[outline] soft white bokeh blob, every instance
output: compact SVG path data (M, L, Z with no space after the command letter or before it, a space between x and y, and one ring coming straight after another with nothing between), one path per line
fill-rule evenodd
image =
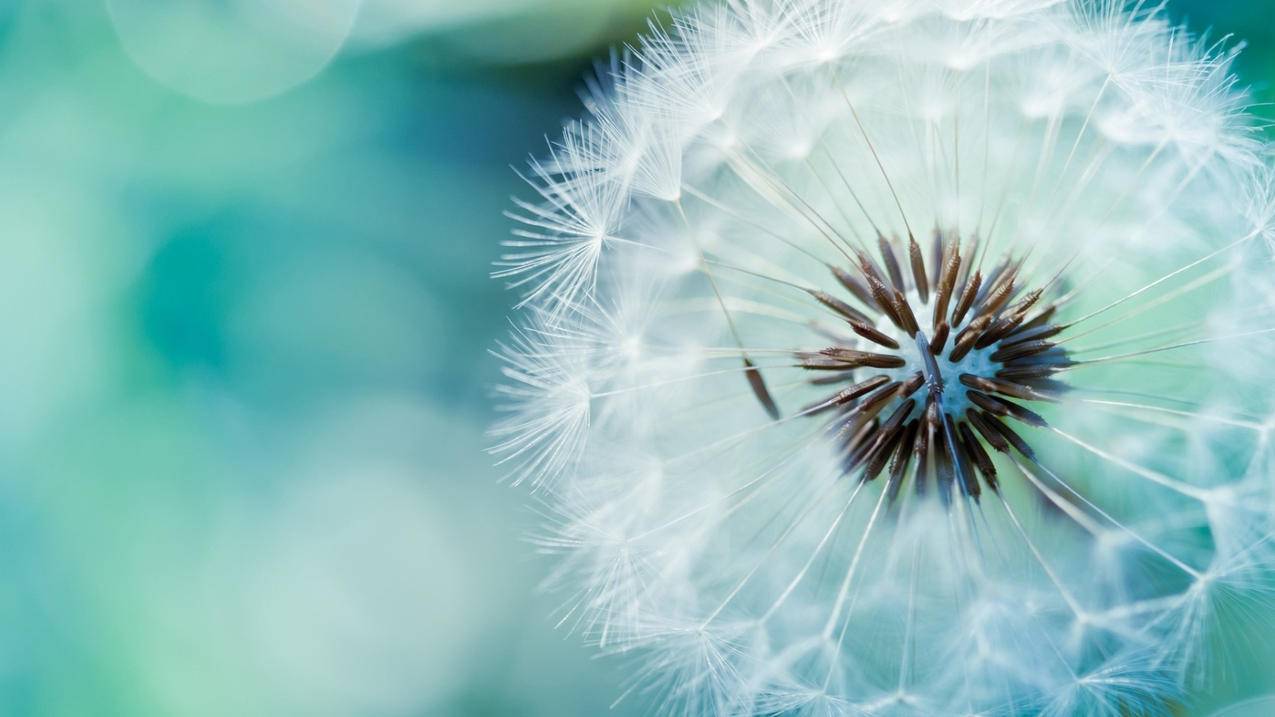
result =
M152 2L148 0L108 0L107 6L123 48L142 71L165 86L199 100L215 104L240 104L262 100L296 87L318 74L336 55L346 42L358 11L359 0L196 0L179 3Z

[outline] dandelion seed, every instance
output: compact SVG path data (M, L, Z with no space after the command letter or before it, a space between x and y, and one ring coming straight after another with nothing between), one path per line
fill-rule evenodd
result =
M547 520L536 544L562 558L549 583L567 596L560 620L602 647L642 662L624 699L648 699L663 712L690 714L1164 714L1236 659L1234 632L1270 632L1260 615L1275 605L1275 385L1268 357L1275 355L1275 173L1230 70L1235 50L1195 40L1148 5L1093 0L729 0L680 12L636 47L601 66L586 95L587 119L571 125L529 176L538 200L518 202L516 238L498 273L519 289L526 319L504 349L510 417L497 426L495 453L538 492Z

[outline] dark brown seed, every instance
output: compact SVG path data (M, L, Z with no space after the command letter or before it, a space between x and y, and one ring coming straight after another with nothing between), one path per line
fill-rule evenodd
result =
M885 279L879 267L869 254L862 250L855 249L854 252L861 274L865 280L870 279L874 279L884 285Z
M928 303L929 297L929 284L926 272L922 251L915 238L909 237L909 257L915 285L921 302Z
M932 394L927 400L925 412L921 419L921 425L917 435L917 441L914 452L918 461L917 494L924 492L925 486L928 479L928 466L932 464L937 469L938 465L937 458L930 459L931 451L937 453L938 435L940 418L938 402Z
M841 300L825 292L817 290L809 290L808 293L820 303L837 313L846 319L870 322L870 317Z
M904 329L903 321L895 306L892 293L878 277L865 273L865 279L875 304L897 328Z
M966 418L992 447L999 453L1008 453L1010 445L1007 439L984 419L984 414L975 410L968 410L965 415Z
M941 425L940 409L938 402L932 395L927 401L925 416L925 421L931 428L936 429Z
M901 435L907 435L910 431L912 427L917 425L917 421L912 419L912 415L917 404L915 400L910 399L901 403L899 407L891 414L891 417L882 425L890 430L898 430ZM912 442L909 441L909 448Z
M1049 341L1039 340L1019 343L1012 346L999 349L990 356L992 360L1004 363L1022 359L1046 352L1057 345Z
M988 393L997 393L1024 400L1050 400L1049 396L1041 395L1031 387L1001 379L976 376L971 374L961 374L959 378L960 382L968 387Z
M974 346L978 338L990 322L990 317L981 317L973 322L957 335L953 350L949 356L950 361L957 362L964 358Z
M847 414L847 420L865 420L877 416L888 404L890 399L894 398L895 393L900 385L898 382L892 382L869 394Z
M994 463L980 442L974 434L967 422L959 423L959 429L966 453L972 458L975 465L989 488L994 491L998 491L997 474Z
M1000 262L985 278L982 288L976 298L976 303L982 304L989 295L994 291L999 288L1000 282L1007 276L1011 266L1016 262L1012 257L1008 257Z
M880 431L874 440L872 445L863 455L861 459L864 469L860 479L864 482L874 480L884 469L895 446L901 437L901 428L891 432Z
M867 481L874 480L885 468L896 447L903 437L904 429L900 427L888 433L882 432L872 447L864 457L865 467L862 480Z
M1009 301L1016 289L1013 275L1010 275L979 304L978 310L979 316L993 316Z
M922 421L918 426L915 445L913 451L917 465L915 476L915 490L917 494L924 494L928 478L929 438L932 434L932 428Z
M847 448L850 454L859 453L869 444L879 428L880 422L874 418L855 422L847 421L842 430L852 436L847 443ZM852 427L854 430L846 430Z
M982 281L982 276L981 271L976 271L973 276L965 285L958 302L953 311L951 322L952 325L959 325L963 320L973 303Z
M1059 396L1067 393L1070 389L1069 385L1061 381L1054 379L1032 379L1023 381L1022 385L1028 386L1043 400L1056 401Z
M940 487L945 490L949 489L954 473L951 453L945 439L941 434L943 429L940 427L933 435L932 445L935 471Z
M964 358L973 348L974 344L977 339L977 335L965 332L963 332L957 339L952 351L949 355L950 362L958 362Z
M977 255L980 241L978 235L970 237L966 245L965 255L966 259L957 278L956 285L963 287L967 285L970 277L971 271L975 268L975 264L974 260Z
M893 441L898 440L902 433L904 423L910 415L915 406L915 400L907 400L900 404L882 425L871 447L865 455L864 459L868 461L864 476L864 480L873 480L884 467L893 448Z
M851 364L855 367L892 368L900 368L906 365L906 360L898 355L869 352L839 347L830 347L820 351L818 355L838 360L846 364Z
M802 352L797 355L800 367L812 371L844 371L866 367L873 367L873 369L900 369L909 363L900 356L890 356L883 353L873 353L845 348L833 347L817 352Z
M942 442L946 445L950 439L949 451L954 450L956 472L967 495L977 499L981 491L969 457L965 450L950 414L944 413L943 416L945 436Z
M969 390L966 395L973 403L988 412L998 416L1007 417L1012 417L1023 422L1036 427L1044 427L1048 426L1043 418L1037 414L1016 403L989 395L976 390Z
M930 351L932 355L936 356L940 355L945 345L950 333L950 328L948 322L942 322L935 330L930 346Z
M1021 325L1007 337L1007 341L1003 345L1007 347L1012 346L1029 341L1046 339L1054 337L1063 331L1065 327L1054 325L1040 325L1024 331L1025 324Z
M902 321L904 331L910 336L914 336L919 330L919 325L909 304L905 297L901 291L895 290L893 298L893 303L895 311Z
M900 265L892 242L882 235L878 235L878 245L884 265L893 286L897 291L902 291L906 290Z
M988 346L1004 339L1020 327L1026 317L1025 311L1017 311L1017 313L1008 314L1004 315L989 327L983 336L989 338Z
M981 349L986 348L999 341L1015 329L1024 318L1022 314L1010 314L1002 317L994 321L976 342L975 347Z
M808 405L802 409L801 413L805 415L816 415L851 402L891 381L888 376L880 375L846 388L826 398Z
M802 369L817 371L832 371L843 372L856 367L856 366L837 359L831 358L817 354L807 353L797 353L798 364Z
M1047 322L1051 320L1056 313L1058 308L1058 304L1051 304L1040 311L1036 316L1029 320L1019 327L1018 332L1020 334L1042 326ZM1059 327L1059 331L1064 330L1066 327Z
M918 371L901 384L899 391L899 398L907 398L911 396L925 384L925 379L922 372Z
M861 321L852 321L849 322L853 331L860 336L879 345L892 349L896 349L900 348L900 344L892 338L868 324Z
M905 426L900 439L896 443L890 463L889 483L888 487L891 504L896 500L903 482L906 470L912 457L912 451L920 426L920 421L912 420Z
M1003 401L1010 406L1013 417L1031 426L1044 428L1049 426L1047 421L1040 415L1012 401Z
M839 405L844 404L859 398L880 387L890 382L889 376L879 375L844 389L836 394L833 399L834 403Z
M750 359L744 358L744 364L746 368L745 374L752 391L772 420L778 420L781 414L779 409L768 389L760 372Z
M851 424L847 423L840 432L845 435L851 435L851 439L847 443L847 449L842 464L843 471L847 474L851 473L860 466L868 449L878 432L880 423L874 419Z
M966 392L969 400L984 410L1000 417L1006 417L1010 415L1007 405L999 400L992 397L977 390L970 390Z
M1039 300L1043 295L1043 289L1035 289L1027 294L1023 299L1016 303L1009 309L1007 313L1016 314L1026 314Z
M871 296L867 288L859 279L843 269L833 266L828 266L840 284L849 291L852 295L866 306L871 306L873 303Z
M945 319L952 294L957 274L961 265L961 259L958 245L953 244L949 254L946 258L938 286L934 314L934 326Z
M935 471L940 494L945 502L950 501L953 487L956 483L959 469L957 459L952 452L952 447L946 439L946 430L947 414L940 414L940 427L935 431L933 443Z
M970 322L958 335L958 339L963 336L968 335L980 335L989 328L993 320L991 316L982 316Z
M1055 363L1021 366L1011 366L997 371L996 377L1011 381L1023 381L1049 378L1068 366L1070 362Z
M985 425L998 433L1021 454L1030 460L1035 461L1034 451L1030 447L1018 434L1000 420L988 413L981 413L980 417Z
M987 392L995 392L995 388L992 384L990 379L967 373L963 373L958 376L958 380L966 387Z
M931 256L929 269L930 273L930 284L937 288L940 280L946 250L942 232L936 227L933 232L931 247Z
M850 462L855 466L862 466L863 462L872 457L872 449L877 443L877 439L881 437L881 418L874 416L866 420L856 421L857 433L850 445ZM863 430L861 426L867 426L867 430Z

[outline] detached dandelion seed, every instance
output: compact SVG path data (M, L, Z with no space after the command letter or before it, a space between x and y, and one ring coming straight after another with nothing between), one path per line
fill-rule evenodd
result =
M516 201L517 230L497 273L519 293L523 317L500 350L509 382L494 452L546 507L540 547L562 559L549 582L568 597L559 619L608 651L640 661L627 698L676 714L1166 714L1242 654L1243 637L1275 634L1261 616L1275 609L1275 370L1275 171L1230 70L1235 51L1171 26L1156 7L1099 0L729 0L677 12L587 82L585 119L571 124L529 173L534 199Z

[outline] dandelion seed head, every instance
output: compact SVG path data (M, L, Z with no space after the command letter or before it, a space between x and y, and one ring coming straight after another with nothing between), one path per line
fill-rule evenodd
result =
M674 13L632 48L601 64L583 93L586 112L528 170L529 193L510 214L518 228L496 272L519 294L522 318L499 354L507 378L493 452L541 501L546 525L534 542L559 561L546 584L567 596L558 619L607 651L639 661L629 696L681 714L1158 714L1183 697L1190 678L1228 665L1226 627L1271 605L1275 394L1268 357L1275 354L1275 185L1270 160L1230 70L1236 49L1171 26L1156 7L1101 0L725 0Z

